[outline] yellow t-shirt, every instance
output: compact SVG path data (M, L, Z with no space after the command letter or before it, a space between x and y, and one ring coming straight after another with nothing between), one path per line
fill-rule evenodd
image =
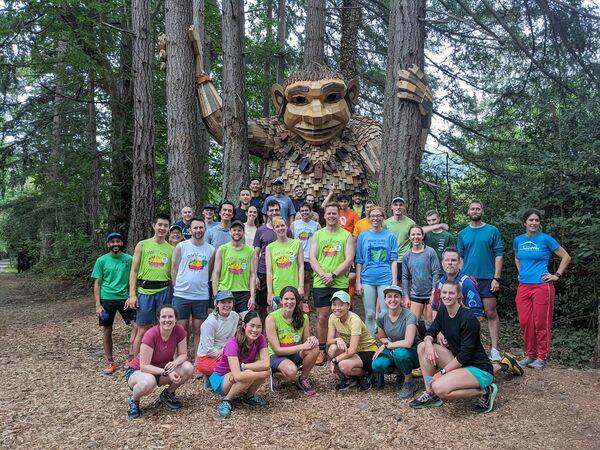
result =
M356 238L360 235L359 234L372 228L372 226L368 219L369 218L363 218L354 224L353 236Z
M344 323L332 313L328 320L328 324L329 328L333 327L348 346L350 345L350 340L351 336L360 336L357 352L370 351L377 351L377 346L375 341L368 331L365 324L358 315L350 311L349 310L347 321Z

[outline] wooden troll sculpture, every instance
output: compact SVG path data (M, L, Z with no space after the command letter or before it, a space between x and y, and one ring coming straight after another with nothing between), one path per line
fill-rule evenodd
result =
M264 160L262 177L263 185L278 177L284 178L285 193L290 194L295 185L301 185L307 193L323 198L329 186L334 185L337 193L361 190L366 192L368 176L377 176L380 165L381 143L381 124L367 117L353 115L351 111L358 98L358 87L355 80L346 81L339 73L324 66L314 63L303 68L285 80L282 85L274 84L271 90L277 116L248 120L248 145L250 153ZM196 57L196 87L203 120L208 130L218 143L222 143L223 132L222 128L221 99L208 75L202 70L201 53L198 35L191 27L190 34ZM397 95L401 98L418 104L422 118L421 146L424 147L430 125L432 100L432 94L424 79L424 74L416 65L400 72Z

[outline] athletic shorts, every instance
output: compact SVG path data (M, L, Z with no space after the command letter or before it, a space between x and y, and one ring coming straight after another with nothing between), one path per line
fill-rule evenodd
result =
M304 267L305 273L309 273L312 272L312 267L308 261L304 261Z
M219 358L207 356L196 356L194 371L197 374L203 374L209 377L213 373L219 360Z
M400 282L401 285L402 277L402 262L397 262L397 278Z
M113 325L116 314L118 311L121 316L124 322L128 325L135 321L136 317L136 311L133 309L125 309L125 304L126 300L108 300L100 299L100 304L104 309L109 316L103 320L100 316L99 319L99 325L108 327Z
M204 320L208 317L208 310L211 302L208 299L204 300L194 300L186 299L177 296L173 296L173 306L177 311L179 320L187 320L191 315L193 319Z
M340 290L347 291L348 289L344 289L329 287L322 288L313 288L313 306L317 308L322 307L331 307L331 299L334 293Z
M478 277L479 293L481 298L497 298L498 294L498 292L492 292L491 289L491 283L494 279L479 279Z
M412 298L411 296L410 301L413 302L426 305L429 304L429 298L422 299L420 298Z
M266 307L268 306L267 297L268 297L267 284L266 273L258 273L258 278L260 282L260 288L257 293L256 302L257 306Z
M478 382L481 389L484 389L492 383L494 379L494 376L488 372L473 366L465 366L464 368L475 377Z
M150 295L138 293L137 295L138 301L138 306L136 312L136 323L139 325L154 325L156 322L156 314L159 308L163 305L168 304L169 296L168 288L166 288L161 291Z
M127 367L124 374L125 376L126 382L128 383L129 378L136 372L140 370L132 368L131 367ZM158 387L161 376L161 375L152 374L155 378ZM130 386L130 390L134 390L131 388Z
M222 389L222 386L224 379L227 375L227 374L223 375L216 373L218 372L213 372L210 376L209 378L210 386L213 391L214 392L219 395L224 396L226 395Z
M250 291L240 291L238 292L233 292L234 300L234 310L239 314L248 311L248 302L250 298Z
M286 360L290 360L298 367L302 366L303 360L299 352L296 353L291 355L284 356L278 355L272 355L270 358L270 367L273 372L277 371L279 366L282 362Z
M364 351L360 352L357 352L356 355L361 359L362 363L362 369L366 372L372 372L372 365L373 357L375 353L375 351Z

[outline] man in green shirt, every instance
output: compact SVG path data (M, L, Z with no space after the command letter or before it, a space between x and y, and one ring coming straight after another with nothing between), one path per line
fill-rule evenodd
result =
M117 312L121 315L125 323L132 326L132 330L129 353L132 354L132 343L135 336L135 311L125 308L125 303L128 296L128 279L131 267L132 257L122 251L124 243L123 236L117 232L109 232L106 237L106 242L109 252L99 257L95 262L91 276L94 280L94 295L96 314L99 319L99 324L103 329L103 346L106 362L103 374L109 375L115 372L117 368L113 358L112 326Z
M156 323L156 312L162 305L170 302L169 290L170 280L170 271L173 251L173 247L166 241L170 223L170 217L165 214L157 214L154 219L152 226L154 233L153 237L137 243L134 252L129 280L129 298L126 304L128 308L136 308L136 322L138 330L134 344L134 356L139 353L142 338L146 331Z
M349 286L348 271L354 259L355 251L355 241L349 232L339 226L339 203L328 203L324 208L326 227L316 231L312 238L310 252L310 263L313 270L313 302L317 310L317 337L319 341L320 354L317 360L318 365L324 364L327 359L325 348L326 343L329 317L331 313L331 300L334 293L340 290L347 290Z
M444 228L441 228L433 231L426 232L424 242L426 246L433 248L436 253L441 265L443 251L447 248L456 246L456 238ZM426 216L426 221L429 226L440 225L441 219L438 211L436 209L427 211Z

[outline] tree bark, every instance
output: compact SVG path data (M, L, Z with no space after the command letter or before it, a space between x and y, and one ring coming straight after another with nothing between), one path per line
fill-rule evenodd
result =
M389 31L389 40L382 137L381 171L379 177L379 199L382 205L390 205L392 198L399 195L405 198L409 217L417 218L418 208L418 175L423 150L421 146L421 116L417 104L396 97L398 73L402 69L406 69L414 63L423 70L424 58L425 28L424 24L426 0L399 0L390 4Z
M596 299L597 305L597 338L595 350L594 361L594 367L598 369L600 368L600 302Z
M154 123L152 81L152 55L153 45L151 37L150 4L147 0L132 0L132 28L134 35L132 60L134 109L133 178L131 196L131 217L129 226L128 249L132 251L136 243L147 237L154 214Z
M271 88L272 81L271 80L271 52L265 55L264 70L263 102L262 111L262 116L266 117L270 116ZM266 6L267 10L266 13L268 21L266 25L266 45L270 47L272 46L273 34L272 26L273 10L273 5L272 0L266 0Z
M237 199L240 188L248 183L249 173L249 160L247 140L247 116L245 98L245 79L244 44L244 0L224 0L222 16L223 42L223 102L222 113L223 135L223 179L222 190L223 198L233 201Z
M287 35L286 30L286 0L278 0L278 15L277 38L278 47L277 58L277 64L276 81L281 84L285 77L285 66L286 44L286 39Z
M167 39L166 84L167 130L169 189L169 196L172 219L179 218L180 211L185 206L189 206L195 211L199 211L201 203L201 159L199 125L202 121L198 109L195 90L194 65L194 55L188 36L188 30L193 13L192 1L166 0L165 28Z
M341 74L348 80L358 79L358 67L357 63L358 51L358 34L361 21L362 12L359 0L343 0L341 15L341 33L340 52L339 65Z
M88 113L87 137L89 152L89 175L86 182L87 186L86 204L88 223L88 234L96 247L100 244L99 234L98 232L100 216L100 201L99 196L100 174L100 164L101 156L98 150L97 139L97 115L96 106L94 102L95 94L95 87L94 72L90 71L88 78L88 93L90 101L87 106Z
M325 0L307 0L306 22L305 31L305 41L304 58L303 62L305 66L311 62L315 62L321 64L325 64L324 42L326 29L325 12Z

